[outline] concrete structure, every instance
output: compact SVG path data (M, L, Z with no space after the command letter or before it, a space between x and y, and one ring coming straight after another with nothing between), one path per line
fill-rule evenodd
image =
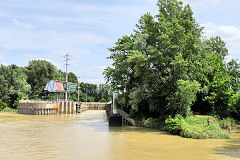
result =
M115 115L119 114L118 113L117 107L118 95L118 91L114 91L113 94L113 100L112 113Z
M41 115L65 114L72 114L77 112L77 102L61 101L63 102L46 102L42 101L38 102L24 101L20 101L19 105L18 106L18 111L20 114ZM131 119L127 113L119 109L117 109L117 114L113 114L113 105L110 103L101 103L91 102L89 103L83 103L80 105L80 109L83 113L83 111L92 110L106 110L108 119L109 121L109 126L126 126L130 125L135 126L135 123L133 119Z
M110 108L111 104L107 103L103 103L91 102L87 103L83 102L85 103L81 103L80 108L81 111L94 110L106 110L106 107L109 106Z
M39 115L43 115L60 114L67 114L76 113L76 102L49 102L41 101L37 102L25 101L20 101L19 105L18 106L18 113L23 114Z
M134 120L130 118L128 114L122 110L115 108L113 108L113 107L112 103L101 103L91 102L89 103L83 103L80 105L80 109L83 113L83 111L92 110L106 110L109 123L109 126L117 127L126 126L135 126L135 124ZM118 110L113 113L113 109Z

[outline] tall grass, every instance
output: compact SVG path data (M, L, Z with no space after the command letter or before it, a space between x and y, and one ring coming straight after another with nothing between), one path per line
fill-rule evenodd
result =
M218 120L217 118L210 116L204 116L200 117L194 116L189 116L185 118L179 115L176 115L173 119L171 116L165 120L167 132L168 131L174 134L178 134L182 136L183 137L201 139L207 138L228 139L229 137L229 133L232 129L232 128L235 124L234 120L229 118L222 120ZM208 119L209 117L210 122L208 126Z
M179 135L183 137L189 138L200 139L212 138L217 139L228 139L229 137L229 133L230 133L232 129L236 124L234 120L230 118L220 120L212 116L188 116L185 118L180 115L177 115L174 117L169 116L166 120L160 119L149 118L140 120L141 121L137 121L137 125L139 126L151 128L155 128L160 130L170 132L168 133ZM209 126L208 123L208 117L209 119Z

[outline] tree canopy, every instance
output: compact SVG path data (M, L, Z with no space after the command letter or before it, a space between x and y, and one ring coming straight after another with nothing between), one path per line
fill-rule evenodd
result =
M45 85L51 80L58 80L65 81L65 72L57 69L52 63L45 60L33 60L29 62L28 66L24 67L19 67L15 65L6 66L4 65L0 65L0 110L7 107L17 108L20 99L33 99L38 100L42 99L46 100L47 99L51 99L51 94L44 90ZM88 88L87 93L87 101L99 101L106 102L111 100L112 93L110 85L104 84L99 85L86 83L81 82L80 85L80 101L84 102L86 99L86 87ZM72 72L68 72L68 81L74 83L78 83L77 76ZM77 89L75 92L71 93L70 97L72 101L77 101ZM54 97L56 98L56 94Z
M223 117L232 116L236 109L237 96L239 88L237 84L238 80L236 77L239 73L239 64L234 60L226 64L224 60L228 53L225 43L220 37L213 37L209 39L204 38L203 29L196 21L189 5L183 5L182 1L172 0L159 0L157 4L159 11L158 15L152 16L149 12L141 16L134 32L130 36L125 35L116 42L114 47L110 48L111 55L108 58L113 60L112 67L108 67L104 72L106 80L111 83L114 89L118 89L121 91L120 102L122 108L133 116L157 117L180 114L184 116L189 115L193 111L213 113Z

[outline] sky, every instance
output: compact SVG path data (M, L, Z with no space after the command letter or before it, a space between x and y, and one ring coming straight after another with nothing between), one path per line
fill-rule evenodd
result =
M83 82L100 84L105 82L102 73L106 67L111 65L112 61L105 58L110 55L108 48L113 47L115 42L124 35L128 35L132 33L141 15L149 12L153 15L156 15L158 11L156 4L158 0L20 0L0 0L0 64L8 65L15 64L19 66L27 66L30 60L38 59L47 60L54 64L59 69L64 71L65 67L64 62L64 56L66 53L70 54L70 65L68 70L75 73L80 78L79 81ZM225 41L230 54L228 58L240 59L240 20L239 22L240 12L239 7L240 1L234 0L183 0L184 4L189 4L193 10L196 21L205 28L204 31L206 37L219 36Z

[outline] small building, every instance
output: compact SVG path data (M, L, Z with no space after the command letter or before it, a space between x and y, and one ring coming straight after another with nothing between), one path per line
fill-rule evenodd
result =
M55 93L57 94L56 99L56 101L59 101L59 98L61 95L62 101L66 99L65 95L66 93L66 95L76 91L77 84L75 83L63 81L54 80L50 80L46 85L44 89L45 90L51 93L52 93L52 101L53 99L53 94Z
M76 89L77 84L69 82L53 80L50 80L46 85L44 89L45 90L51 93L52 93L52 101L30 101L26 100L24 101L20 101L19 105L18 106L18 112L22 114L41 115L61 114L69 114L76 113L76 102L72 102L68 101L65 95L69 94L70 96L70 93L75 91ZM54 93L55 95L56 93L56 102L53 98ZM62 100L58 99L62 98Z

